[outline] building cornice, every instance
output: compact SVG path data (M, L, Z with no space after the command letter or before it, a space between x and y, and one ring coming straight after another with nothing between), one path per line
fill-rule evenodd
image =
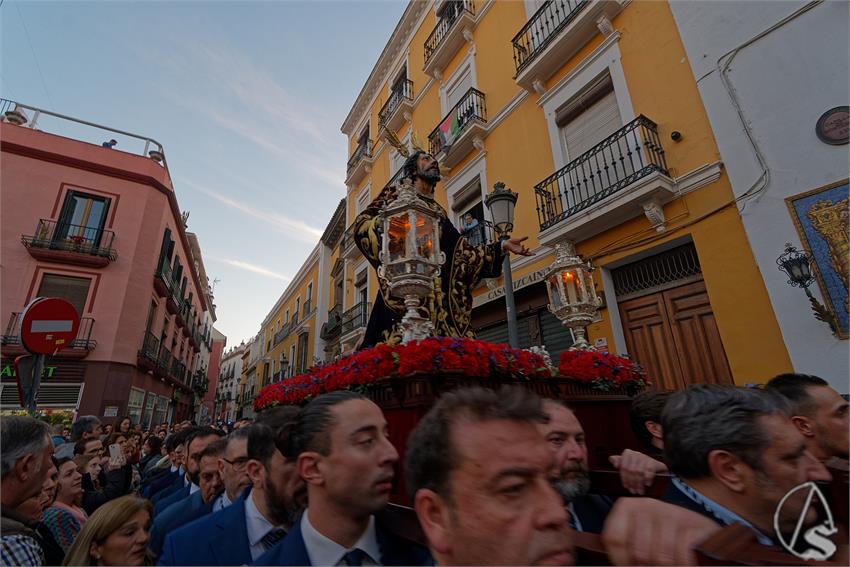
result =
M368 111L379 91L385 82L394 62L401 52L407 48L412 36L417 31L417 24L431 6L433 2L425 0L411 0L389 39L342 125L341 130L346 136L351 136L356 125L361 122L363 115Z
M346 199L343 197L340 201L320 239L327 247L332 248L336 245L341 235L345 228Z
M283 305L300 286L307 274L318 262L321 242L316 245L286 288L264 319L261 326L261 334L266 327ZM315 290L317 294L320 290Z

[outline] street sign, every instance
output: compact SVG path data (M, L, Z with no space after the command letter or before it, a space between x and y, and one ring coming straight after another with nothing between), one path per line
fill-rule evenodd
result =
M68 347L75 338L79 329L80 319L75 307L66 300L58 298L46 298L40 297L32 301L25 309L21 318L21 341L25 349L33 354L54 354L59 350Z
M37 396L43 370L45 365L46 355L53 354L69 346L76 337L80 326L80 317L74 306L64 299L39 297L30 302L23 311L21 318L20 335L22 346L34 356L21 356L15 359L16 378L21 405L28 410L31 415L35 413Z

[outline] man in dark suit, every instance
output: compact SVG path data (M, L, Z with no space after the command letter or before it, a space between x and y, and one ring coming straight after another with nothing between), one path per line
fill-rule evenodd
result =
M161 499L154 504L154 512L155 516L166 510L172 505L176 503L199 490L199 462L202 451L211 443L225 435L222 431L209 427L192 428L186 439L186 470L184 486L171 494Z
M573 565L572 534L567 521L568 515L550 482L554 456L536 427L548 419L539 397L523 388L504 388L499 391L481 388L464 388L445 393L417 425L408 440L405 468L408 491L437 565Z
M199 476L199 482L200 490L171 506L155 518L150 533L149 548L156 557L161 553L163 543L166 534L194 520L212 512L215 500L222 491L223 486L219 471L219 458L223 455L227 443L227 439L219 439L206 447L200 455Z
M254 486L247 490L231 505L219 511L196 520L167 535L158 565L244 565L250 563L280 540L297 516L301 508L296 503L295 492L300 484L295 474L294 463L288 463L275 446L275 434L269 427L262 425L248 426L247 449L248 462L243 464Z
M554 455L559 478L554 487L561 496L570 514L569 523L575 530L596 533L601 533L604 522L614 503L609 497L590 493L590 479L588 473L588 456L585 433L574 412L559 401L546 398L543 402L544 410L549 417L548 422L538 424L538 429L545 439Z
M318 397L301 410L287 435L285 431L278 439L278 446L288 462L294 462L298 477L306 483L309 505L284 539L256 561L253 565L335 565L340 564L417 565L430 564L430 557L426 549L395 534L374 515L387 506L394 476L393 468L398 460L398 453L387 438L387 423L380 408L362 395L349 391L335 391Z
M806 440L786 415L787 403L775 394L755 389L713 385L696 385L672 395L662 414L665 457L670 470L675 476L662 499L703 515L722 525L741 523L752 529L760 543L772 546L774 542L774 515L781 500L795 487L809 481L829 480L830 474L808 449ZM804 510L806 491L799 491L785 502L777 519L781 531L793 531ZM810 507L804 521L815 520L816 510Z
M185 440L190 431L186 429L168 436L164 441L170 464L163 468L154 469L145 480L141 494L155 504L162 498L169 495L184 486L183 481L185 470L184 464L185 458Z

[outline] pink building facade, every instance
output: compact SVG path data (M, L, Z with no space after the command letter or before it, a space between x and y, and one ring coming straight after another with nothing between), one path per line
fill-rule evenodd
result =
M0 124L0 230L2 234L2 263L0 267L0 316L6 325L2 341L2 410L19 409L11 362L22 353L19 314L28 302L39 295L65 298L76 306L82 319L81 331L71 347L49 358L39 394L39 408L70 410L98 416L107 424L127 414L145 426L188 418L202 342L212 346L211 327L205 323L207 286L196 273L184 225L161 149L154 141L150 158L6 122Z

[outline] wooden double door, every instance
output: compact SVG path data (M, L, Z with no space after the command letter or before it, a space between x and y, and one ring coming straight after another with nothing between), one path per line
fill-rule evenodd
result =
M704 282L700 280L694 282L635 298L619 302L619 308L627 346L630 356L645 368L655 387L676 390L698 383L733 384L731 373Z

